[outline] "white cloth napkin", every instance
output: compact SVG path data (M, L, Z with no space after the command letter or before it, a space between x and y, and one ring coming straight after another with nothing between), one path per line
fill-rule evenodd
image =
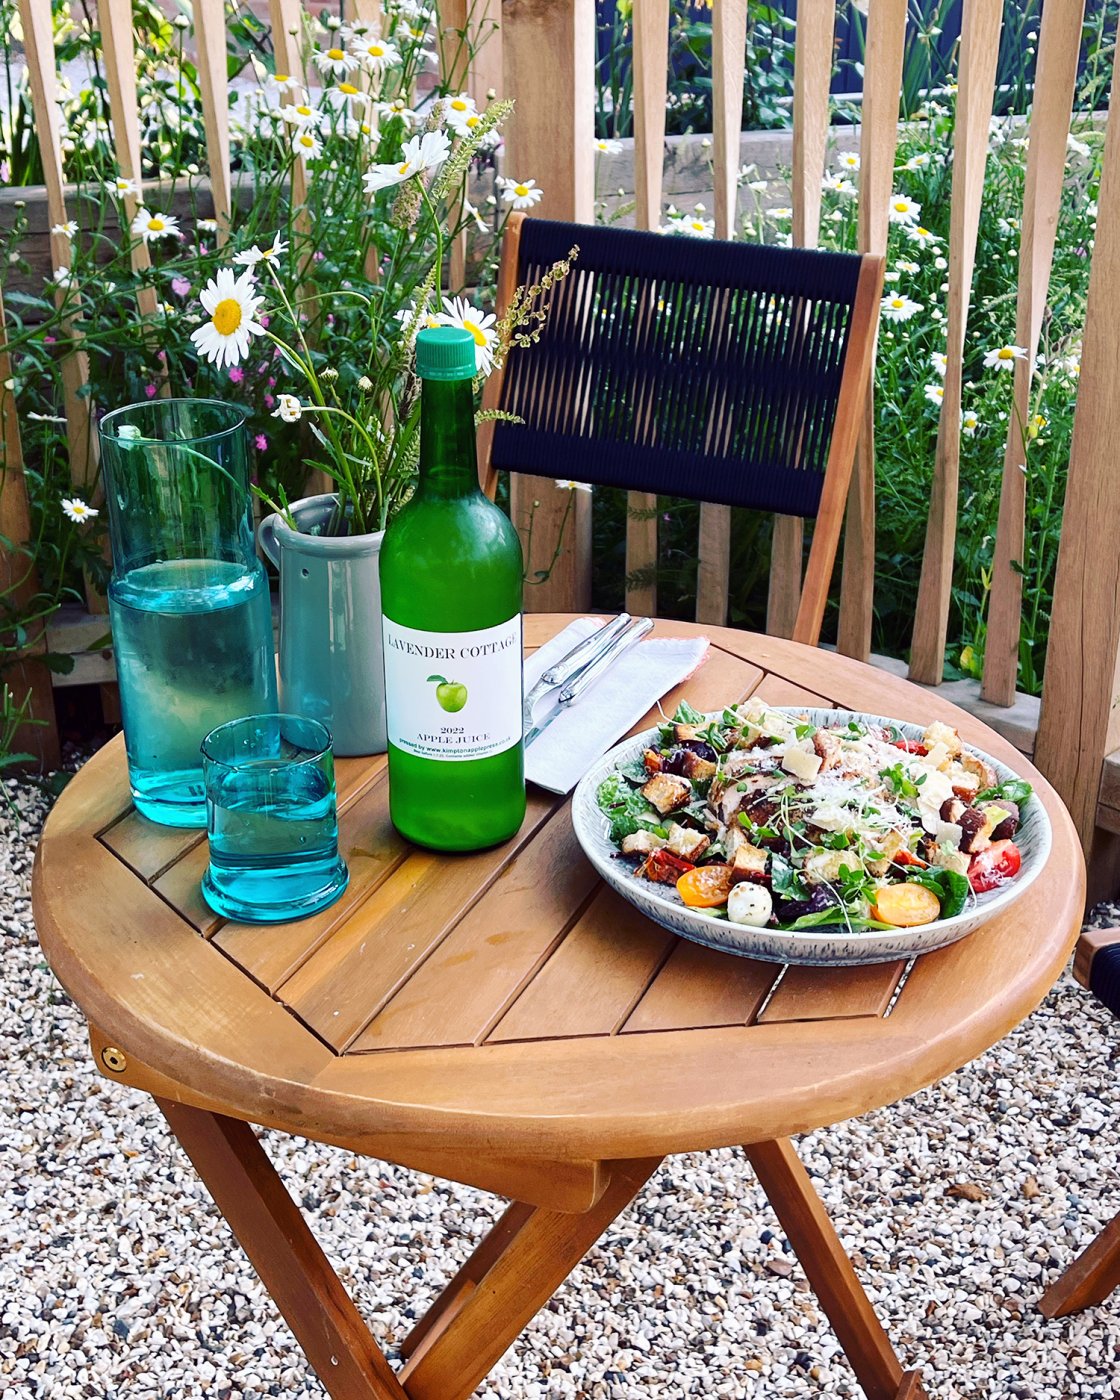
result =
M609 668L585 693L555 718L526 751L526 778L549 791L564 795L574 787L595 761L641 719L667 692L697 671L705 659L710 643L705 636L682 639L651 639L637 644ZM530 656L524 664L524 681L526 693L546 669L603 624L600 618L579 618ZM535 714L539 717L549 713L550 697L540 700Z

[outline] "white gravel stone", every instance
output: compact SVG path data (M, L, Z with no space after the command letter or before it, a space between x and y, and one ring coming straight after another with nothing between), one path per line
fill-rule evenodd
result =
M36 789L9 781L0 815L0 989L0 1394L31 1400L253 1400L265 1396L319 1400L325 1394L147 1096L105 1082L92 1068L82 1019L47 970L33 935L29 896L31 853L48 804ZM1120 1206L1117 1064L1118 1026L1066 976L1037 1014L965 1070L897 1105L801 1139L798 1147L905 1364L921 1366L931 1400L1114 1400L1120 1370L1120 1294L1081 1317L1048 1322L1036 1310L1039 1294ZM531 1325L478 1392L488 1400L676 1400L685 1397L860 1397L853 1375L741 1153L726 1150L668 1161ZM485 1194L292 1137L266 1133L266 1146L390 1357L444 1280L458 1269L496 1211ZM957 1182L979 1187L979 1201L946 1195Z

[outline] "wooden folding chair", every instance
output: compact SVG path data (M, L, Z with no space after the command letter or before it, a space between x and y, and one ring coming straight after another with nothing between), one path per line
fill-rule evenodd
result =
M1120 1282L1120 1214L1119 1212L1045 1293L1040 1301L1040 1309L1047 1318L1064 1316L1101 1303ZM1079 983L1091 991L1116 1017L1120 1019L1120 928L1089 930L1082 934L1075 953L1074 976Z
M570 273L552 290L550 311L536 346L512 349L503 370L491 377L486 402L522 419L488 426L480 438L484 487L492 494L501 469L774 512L816 521L792 638L817 644L838 545L864 396L870 375L883 275L883 258L729 242L704 242L624 229L554 222L513 215L506 228L499 285L500 314L504 314L518 284L531 285L574 245L580 250Z

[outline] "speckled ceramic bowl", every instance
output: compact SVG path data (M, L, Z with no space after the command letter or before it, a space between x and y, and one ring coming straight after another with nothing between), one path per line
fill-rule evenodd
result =
M599 784L619 765L639 758L657 738L656 727L621 743L603 757L583 778L573 796L573 823L582 848L603 879L623 897L657 923L689 939L728 952L774 962L814 965L859 965L902 959L944 947L967 935L1022 897L1045 865L1051 846L1051 826L1043 804L1034 797L1024 805L1016 841L1023 858L1018 878L1003 887L972 898L962 914L916 928L851 934L843 929L811 929L792 932L738 925L685 906L671 886L656 885L636 876L608 838L608 823L595 802ZM865 725L894 725L904 737L920 740L925 726L852 711L773 706L773 710L803 716L818 726L844 725L851 719ZM1001 782L1018 776L1011 768L981 750L965 746L992 766Z

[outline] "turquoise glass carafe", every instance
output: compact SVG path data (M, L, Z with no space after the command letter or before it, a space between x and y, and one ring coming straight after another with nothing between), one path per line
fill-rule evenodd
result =
M178 827L205 827L206 811L200 745L207 732L228 721L277 709L272 623L267 575L254 550L244 416L233 406L210 400L161 399L112 411L101 421L100 436L113 563L109 605L131 788L136 809L155 822Z

